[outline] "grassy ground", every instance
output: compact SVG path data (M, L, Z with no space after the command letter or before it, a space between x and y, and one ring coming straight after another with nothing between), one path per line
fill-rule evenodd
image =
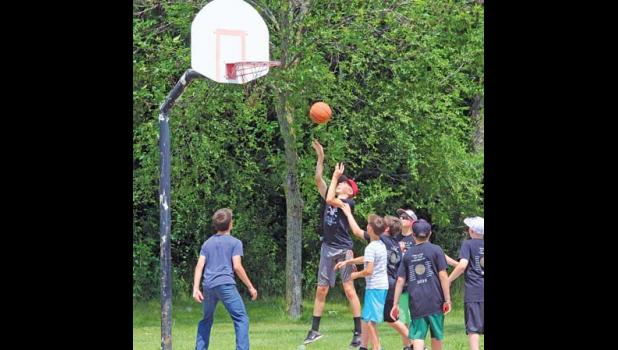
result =
M297 321L290 320L286 315L282 299L251 301L244 299L250 319L250 339L251 349L257 350L266 349L288 349L293 350L304 349L301 345L311 325L311 316L313 300L305 300L303 313L301 319ZM323 338L307 346L306 350L347 350L352 335L353 325L352 318L345 300L332 300L328 298L320 326ZM133 309L133 350L160 350L160 305L158 300L145 303L135 303ZM201 305L191 300L174 301L172 310L173 320L172 336L173 348L177 350L194 350L197 324L201 317ZM451 350L461 350L468 349L468 342L464 326L463 305L456 303L452 312L445 317L445 339L442 349ZM235 338L233 324L223 305L219 303L216 310L215 319L210 341L210 349L219 350L235 350ZM402 349L401 337L385 323L381 323L378 328L382 346L387 350ZM483 336L481 336L481 349L483 349ZM430 349L430 339L428 338L428 345Z

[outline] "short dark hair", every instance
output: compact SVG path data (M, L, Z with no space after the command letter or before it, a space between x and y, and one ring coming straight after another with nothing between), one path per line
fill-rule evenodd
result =
M389 215L384 217L384 221L387 226L389 227L389 231L391 235L391 236L395 236L401 234L402 229L401 220L398 218L394 216Z
M383 233L385 229L385 225L384 220L383 218L379 216L374 214L370 214L368 217L368 223L371 227L374 233L378 236L379 236Z
M229 229L231 221L233 216L232 214L232 210L228 208L224 208L217 210L214 214L212 218L213 226L216 231L224 231Z

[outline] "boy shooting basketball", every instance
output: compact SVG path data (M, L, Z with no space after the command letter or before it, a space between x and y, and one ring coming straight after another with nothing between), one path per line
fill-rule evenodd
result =
M346 203L353 209L355 204L353 198L358 192L358 188L355 182L343 175L344 167L342 163L337 165L328 190L322 175L323 170L324 152L322 147L316 139L312 145L316 152L317 156L315 179L318 190L325 203L322 222L323 234L323 240L321 245L318 278L318 284L314 304L312 326L303 344L309 344L323 337L319 330L319 326L327 295L330 287L334 287L336 278L335 266L338 262L353 258L352 240L348 231L349 225L347 218L340 208ZM361 339L361 324L360 320L361 312L360 302L355 289L352 277L354 266L350 265L341 269L340 274L345 294L349 302L353 316L354 326L353 336L350 347L359 347Z

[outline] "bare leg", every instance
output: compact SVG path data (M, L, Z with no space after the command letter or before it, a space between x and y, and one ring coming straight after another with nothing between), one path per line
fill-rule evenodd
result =
M369 340L372 344L372 349L375 350L380 350L381 348L378 336L378 332L377 330L376 323L370 321L370 322L366 323L368 324L367 328L369 335Z
M402 344L405 346L409 346L411 345L411 341L408 337L408 329L401 321L398 321L394 322L389 322L387 323L388 325L399 333L402 339Z
M479 350L480 348L480 335L476 333L471 333L467 336L469 336L469 340L470 348L472 350Z
M322 314L325 303L326 297L328 293L329 289L328 285L324 286L318 285L316 292L315 300L314 303L313 316L318 316L319 318Z
M414 339L413 342L413 350L424 350L424 340L416 339ZM433 347L432 350L434 350Z
M442 348L442 341L433 338L431 339L432 345L432 350L441 350Z
M359 346L366 348L368 347L368 341L369 335L367 322L363 321L361 323L361 345Z
M351 279L348 281L343 283L343 287L347 298L350 304L351 312L352 310L353 317L360 317L361 313L361 307L359 299L356 293L354 285Z

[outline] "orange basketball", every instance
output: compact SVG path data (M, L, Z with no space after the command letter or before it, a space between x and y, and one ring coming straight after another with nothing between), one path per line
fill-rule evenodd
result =
M326 123L330 120L332 112L328 104L321 102L317 102L312 105L310 109L310 117L313 122L320 124Z

